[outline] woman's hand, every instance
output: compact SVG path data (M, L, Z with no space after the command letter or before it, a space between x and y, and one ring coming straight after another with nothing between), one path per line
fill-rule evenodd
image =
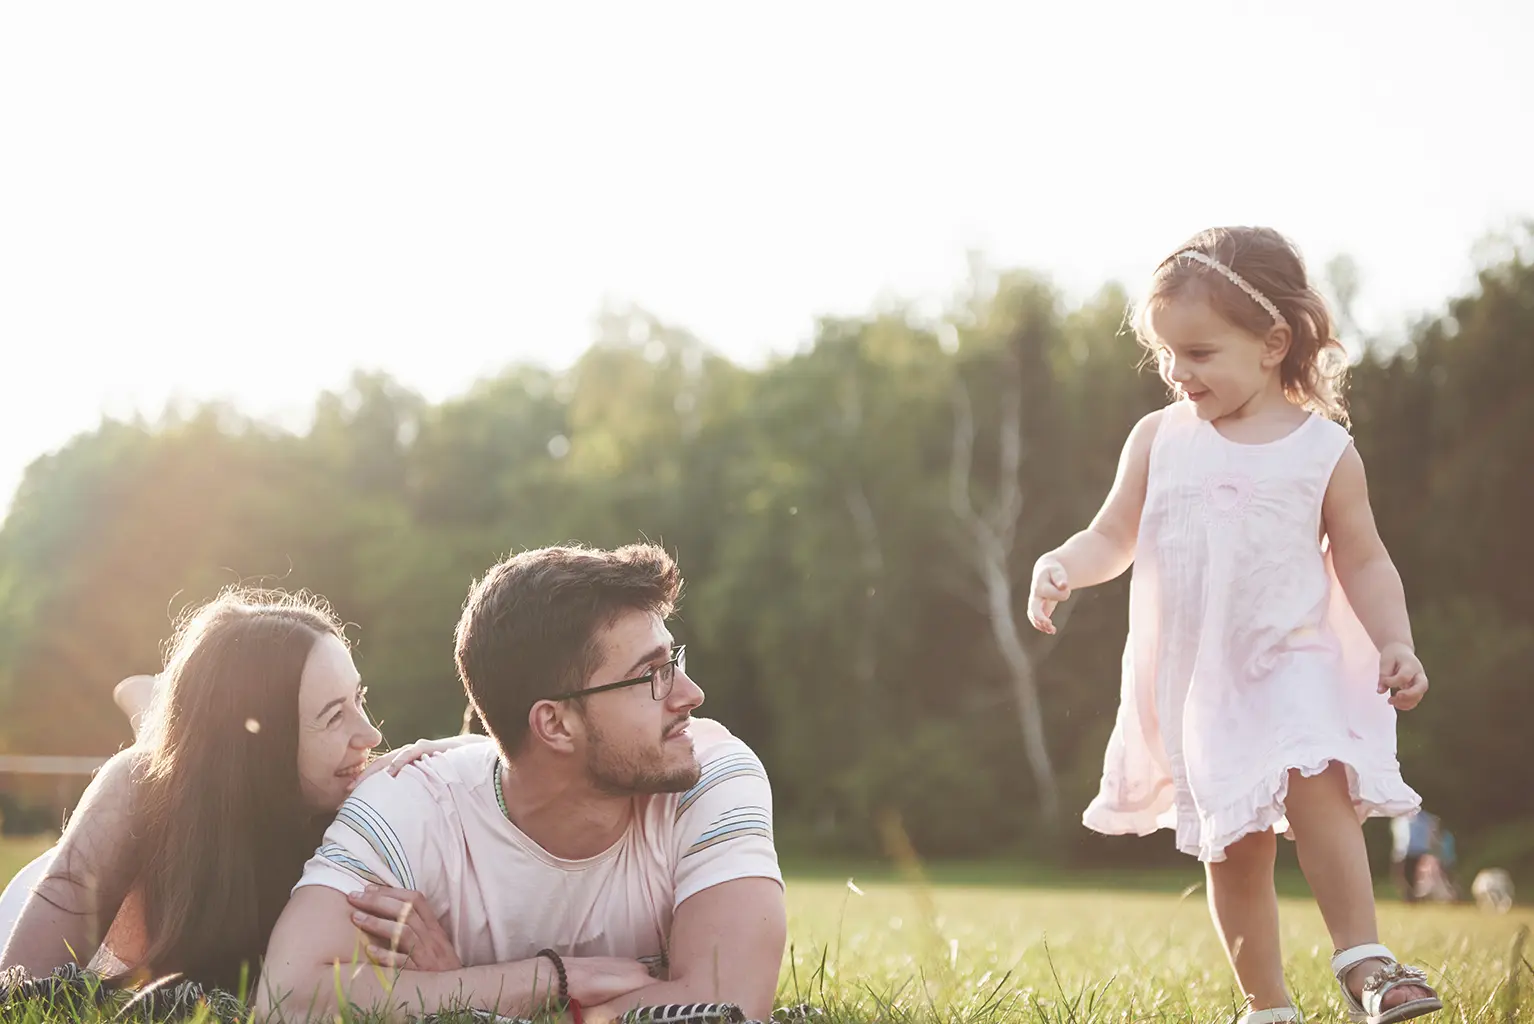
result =
M386 770L390 775L397 775L402 768L424 758L447 751L472 742L486 742L488 737L480 735L461 735L442 739L420 740L383 754L373 760L351 785L352 790L368 777Z
M352 917L355 925L369 937L368 956L373 963L389 968L428 971L460 970L462 963L448 936L421 893L397 888L370 885L361 892L347 897L354 910Z

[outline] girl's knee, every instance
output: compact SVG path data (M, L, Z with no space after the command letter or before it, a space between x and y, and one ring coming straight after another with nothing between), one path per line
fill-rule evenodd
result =
M1261 867L1272 863L1276 853L1276 835L1270 830L1247 834L1225 848L1226 864L1230 865L1229 870L1241 870L1251 867ZM1220 870L1219 864L1212 864L1211 869Z

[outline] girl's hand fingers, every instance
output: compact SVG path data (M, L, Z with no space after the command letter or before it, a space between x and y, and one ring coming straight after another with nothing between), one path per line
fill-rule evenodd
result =
M1422 690L1426 689L1425 673L1419 660L1412 654L1396 650L1388 650L1382 654L1378 692L1395 691L1390 702L1397 705L1397 696L1402 692L1416 686L1419 679L1422 684L1415 696L1420 700Z
M1409 710L1415 707L1425 695L1429 687L1428 681L1425 674L1419 673L1405 686L1393 693L1389 702L1399 710Z

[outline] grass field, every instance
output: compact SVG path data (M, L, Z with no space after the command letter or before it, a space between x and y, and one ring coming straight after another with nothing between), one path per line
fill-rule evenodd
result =
M1211 927L1204 902L1197 869L1123 876L1033 875L1016 865L933 867L925 883L873 868L849 879L828 866L789 865L790 955L785 961L781 1000L823 1006L832 1021L1057 1022L1230 1021L1238 1000L1225 958ZM1510 1001L1508 953L1518 927L1534 925L1534 911L1522 907L1505 916L1487 916L1468 906L1426 907L1381 903L1382 938L1402 957L1424 966L1448 1006L1435 1021L1534 1021L1534 967L1513 972L1519 996ZM1331 949L1319 914L1307 900L1286 897L1281 908L1290 985L1310 1021L1345 1021L1326 963ZM36 843L0 843L0 876L6 877L41 847ZM0 1012L0 1024L29 1020L26 1012Z

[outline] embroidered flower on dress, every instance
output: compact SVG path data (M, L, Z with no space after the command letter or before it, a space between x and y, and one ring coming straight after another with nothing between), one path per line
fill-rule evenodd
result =
M1211 522L1238 518L1244 513L1250 502L1253 486L1251 478L1240 474L1212 474L1205 479L1203 491L1203 508L1206 519Z

